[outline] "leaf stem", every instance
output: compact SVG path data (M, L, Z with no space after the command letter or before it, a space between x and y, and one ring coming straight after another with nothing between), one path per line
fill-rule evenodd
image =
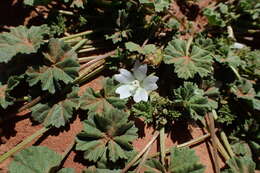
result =
M43 134L51 128L49 128L43 127L43 128L35 132L35 133L28 137L20 143L7 152L0 156L0 163L2 162L14 154L18 151L22 149L29 143L39 136Z
M186 56L190 55L189 54L189 52L193 39L193 37L191 36L188 41L187 43L186 52Z
M159 134L160 132L160 146L161 160L162 165L165 165L165 154L166 156L165 151L165 127L164 126L160 129Z
M129 162L121 172L122 173L126 173L131 166L142 156L145 152L153 143L159 135L159 132L156 131L153 137L148 143L139 153L139 154L134 157L134 159Z
M239 80L241 80L242 79L240 75L236 69L232 66L231 65L229 66L234 73L238 79Z

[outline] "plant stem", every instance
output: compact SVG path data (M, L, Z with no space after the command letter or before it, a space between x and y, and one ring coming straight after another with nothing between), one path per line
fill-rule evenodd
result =
M59 13L62 14L73 16L75 14L73 12L64 10L58 10Z
M152 146L151 144L145 153L144 153L143 157L136 170L136 173L139 173L142 167L147 159L149 153L152 147Z
M220 169L218 156L217 149L217 144L216 137L217 139L215 132L215 128L214 119L212 114L207 114L206 117L206 119L208 123L209 129L211 136L212 141L213 151L214 164L216 173L220 173Z
M153 143L159 135L159 132L155 132L154 136L153 137L148 143L142 150L143 151L140 151L138 155L134 157L134 159L129 162L121 172L122 173L126 173L131 166L141 157L144 153Z
M189 54L190 47L192 43L193 39L193 37L191 36L188 41L187 43L186 52L186 56L190 55Z
M46 98L46 95L42 95L44 96L39 96L34 99L30 102L26 104L20 108L19 107L18 112L21 112L35 105L41 101L45 96Z
M0 156L0 163L7 159L8 158L12 155L16 153L18 151L24 148L24 146L25 146L39 136L43 134L51 128L49 128L43 127L43 128L35 132L35 133L28 137L20 143L7 152Z
M242 79L240 75L236 69L232 66L230 65L231 70L232 70L238 79L239 80L241 80Z
M89 31L86 31L79 33L68 36L61 38L59 39L64 41L67 40L68 40L79 37L89 35L95 32L96 31L91 30L87 30Z
M96 69L90 73L85 77L80 80L78 84L80 85L84 83L84 82L88 80L92 77L99 73L105 69L105 66L103 65L98 67Z
M90 48L85 48L78 51L78 53L84 53L96 50L100 49L101 48L93 47L88 47Z
M165 127L164 126L160 129L159 133L160 131L160 146L161 160L162 165L165 165Z
M235 155L231 147L226 135L224 131L221 131L220 134L222 140L228 152L231 157L234 157Z
M210 137L210 134L208 133L195 139L193 139L189 141L182 144L176 146L177 148L188 147L199 143L203 141L209 137ZM160 155L160 152L158 152L154 154L150 156L149 157L149 158L156 157ZM171 153L170 152L170 149L166 149L165 152L167 154Z
M75 51L85 44L87 41L87 39L82 39L82 40L78 42L75 46L73 46L71 50L74 51Z
M87 67L95 63L96 63L96 62L111 56L115 54L115 50L114 50L112 51L111 51L102 55L100 55L96 56L96 58L92 60L81 66L80 70L82 70Z
M88 62L94 59L96 59L96 56L91 56L87 57L82 57L78 58L79 62L79 63L83 63Z

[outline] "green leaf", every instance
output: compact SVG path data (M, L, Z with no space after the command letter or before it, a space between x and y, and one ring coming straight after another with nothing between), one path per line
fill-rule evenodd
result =
M256 165L255 164L252 160L251 158L247 157L234 157L236 158L232 158L227 161L227 163L230 168L230 169L224 171L223 173L255 173L255 169Z
M121 99L116 95L115 90L117 87L115 84L113 79L106 78L103 82L103 89L100 91L96 92L91 88L87 88L83 95L80 98L80 108L84 110L88 110L89 112L89 114L102 114L106 107L107 108L111 108L124 109L126 104L126 100Z
M169 0L154 0L155 2L154 3L155 11L158 12L163 12L164 10L169 8L170 2Z
M23 150L14 156L14 158L9 167L9 172L12 173L37 173L50 172L56 170L59 165L62 158L62 157L55 152L43 146L33 146Z
M174 64L175 70L179 78L187 79L192 78L197 74L198 74L202 77L208 76L212 71L213 70L212 65L213 61L212 58L208 52L200 48L195 45L190 48L190 44L183 40L176 39L170 42L169 42L167 48L166 46L165 51L164 62L167 64Z
M47 65L42 66L38 67L32 67L27 70L28 80L30 86L34 86L40 82L42 90L46 90L53 94L54 93L55 93L57 87L60 86L60 82L67 84L71 83L78 76L79 64L77 61L77 54L72 50L71 50L69 46L63 42L58 40L59 39L51 39L49 43L49 51L48 53L44 53L45 58L47 59L49 64Z
M216 26L225 27L226 25L225 21L222 19L221 14L210 8L205 8L203 11L203 15L207 17L209 25Z
M171 151L170 164L169 168L170 172L175 173L203 173L205 169L205 167L199 163L198 164L199 158L195 155L195 151L191 149L187 148L173 148Z
M145 0L140 0L138 1L142 4L153 4L154 8L156 12L163 12L164 10L169 8L170 2L169 0L151 0L153 1Z
M248 80L244 79L240 81L236 81L231 87L231 92L235 94L237 97L237 98L241 99L247 103L250 107L256 110L260 110L260 98L256 93L251 82Z
M179 105L183 106L193 119L197 120L198 119L202 119L202 116L204 116L206 112L210 111L212 108L211 104L209 103L208 98L204 96L204 91L200 89L199 89L197 85L190 82L184 82L184 85L174 90L175 97L174 102Z
M129 42L125 43L125 45L126 49L132 52L137 51L137 52L141 52L142 50L141 46L140 46L137 44L132 42Z
M72 168L63 168L56 173L75 173L76 171Z
M32 6L45 5L49 4L52 0L25 0L22 2L26 5Z
M115 170L103 169L92 167L87 168L89 169L84 170L84 173L120 173L120 170Z
M125 112L112 108L109 109L105 109L102 116L98 115L92 115L88 117L88 120L85 120L83 123L84 128L82 132L77 135L76 142L77 142L76 146L76 150L84 151L84 158L90 161L98 162L102 157L106 157L108 161L116 162L120 159L128 160L126 152L134 150L131 144L133 140L137 139L137 133L136 135L137 129L132 122L128 122L128 116Z
M205 167L199 163L198 164L199 158L195 155L195 151L191 149L187 148L172 148L171 150L170 163L168 167L164 167L158 160L154 159L150 159L145 163L145 167L149 169L144 173L203 173L205 169Z
M20 53L21 54L27 54L36 53L40 47L44 43L43 39L44 35L48 34L49 30L47 26L45 25L41 25L43 26L33 26L29 29L24 26L19 26L15 28L10 29L10 32L4 32L0 34L0 63L4 62L6 63L10 61L14 56Z
M164 166L161 164L159 160L155 159L152 158L152 159L147 160L145 163L144 168L145 166L148 170L145 171L145 173L166 173L165 170Z
M62 93L66 96L61 96L64 98L59 98L61 97L59 94L58 99L54 98L47 103L39 103L31 108L32 114L32 118L36 121L44 124L45 127L53 126L57 128L64 126L71 119L73 114L73 110L78 109L79 105L78 100L78 87L73 87L71 92L66 94Z
M11 96L10 93L20 82L24 77L24 75L19 75L21 76L13 76L9 77L9 78L7 82L7 84L3 85L2 86L0 81L0 106L4 109L5 109L9 106L13 104L14 97Z

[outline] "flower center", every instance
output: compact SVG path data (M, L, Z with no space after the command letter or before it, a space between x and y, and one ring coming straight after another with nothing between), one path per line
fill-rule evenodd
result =
M138 80L134 80L132 83L133 86L137 88L138 87L140 87L140 82Z

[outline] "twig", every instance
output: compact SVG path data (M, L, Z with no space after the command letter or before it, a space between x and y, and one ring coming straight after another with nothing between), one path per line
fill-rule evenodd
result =
M82 39L82 40L78 42L75 46L72 47L71 51L75 51L85 44L87 41L87 39Z
M43 134L51 128L49 128L43 127L43 128L35 132L35 133L28 137L20 143L7 152L0 156L0 163L7 159L8 158L12 155L16 153L16 152L20 150L26 145L39 136Z
M213 151L214 164L216 173L220 173L220 169L218 157L217 150L217 144L216 137L217 139L215 132L215 126L213 116L212 114L208 113L205 118L206 118L207 124L208 122L209 129L211 136L212 141Z
M126 173L131 166L141 157L144 153L153 143L159 135L159 132L155 132L155 135L153 137L143 149L138 155L134 157L134 159L129 162L121 172L122 173Z

